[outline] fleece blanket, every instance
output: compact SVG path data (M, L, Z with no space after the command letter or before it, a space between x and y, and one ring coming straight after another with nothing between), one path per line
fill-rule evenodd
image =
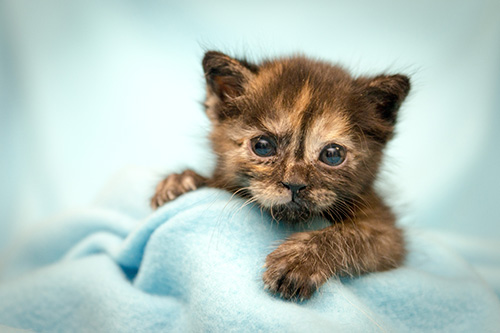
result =
M331 278L310 300L297 303L283 300L265 292L261 278L265 256L292 232L323 227L326 222L319 220L303 226L276 224L266 213L223 191L212 189L202 189L184 195L154 212L147 209L147 198L152 192L151 186L118 182L92 207L48 221L20 235L2 257L0 277L0 330L22 330L60 332L190 332L243 332L320 332L423 331L468 332L495 331L500 329L500 302L494 291L462 256L433 233L422 230L407 230L409 254L403 267L392 271L370 274L355 278Z

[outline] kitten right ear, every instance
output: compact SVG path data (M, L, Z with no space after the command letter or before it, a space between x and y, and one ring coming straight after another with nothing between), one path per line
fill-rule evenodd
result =
M257 66L230 57L222 53L214 51L209 51L205 53L202 63L207 84L207 97L206 104L208 113L211 118L218 117L214 109L217 104L226 102L243 94L246 84L254 75L257 70Z
M371 99L371 102L375 103L379 116L385 121L387 121L390 125L394 125L396 121L398 109L408 94L410 89L410 79L406 76L397 74L395 75L379 75L369 80L366 91L367 96Z
M380 75L373 77L362 77L356 80L361 86L362 91L361 95L364 100L373 106L375 112L363 114L363 121L366 125L365 128L369 130L373 136L385 143L392 137L397 117L398 111L402 103L408 95L410 88L410 81L408 77L400 74L394 75Z

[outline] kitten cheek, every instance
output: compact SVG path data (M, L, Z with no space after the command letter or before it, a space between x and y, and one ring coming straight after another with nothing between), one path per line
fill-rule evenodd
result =
M309 200L315 204L317 208L321 209L319 210L325 209L332 206L336 201L338 197L338 196L335 192L328 190L314 190L316 191L311 191L309 194Z

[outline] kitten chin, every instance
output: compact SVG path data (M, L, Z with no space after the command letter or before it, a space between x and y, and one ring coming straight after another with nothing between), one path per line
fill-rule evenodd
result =
M292 201L286 204L276 205L272 207L272 210L270 210L270 213L273 218L279 221L283 221L287 222L294 223L306 222L315 216L317 214L313 214L310 209L305 206Z
M373 187L386 143L392 138L399 108L409 92L410 83L408 78L401 74L354 77L338 66L300 56L266 60L258 64L230 57L220 52L210 51L205 54L202 64L207 82L205 108L212 125L210 138L217 162L213 175L206 179L189 170L171 175L159 183L151 205L156 208L182 194L204 185L224 189L258 203L275 219L290 222L307 221L316 216L322 216L331 222L331 226L321 230L305 232L292 235L267 256L263 281L268 290L287 299L307 299L332 275L356 275L395 268L403 262L405 253L403 232L395 226L395 217L391 210L376 193Z

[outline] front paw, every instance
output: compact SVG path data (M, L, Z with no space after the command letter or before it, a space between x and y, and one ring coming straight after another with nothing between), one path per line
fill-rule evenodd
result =
M187 192L194 190L201 186L205 185L206 181L205 177L199 175L191 170L186 170L180 174L171 174L159 183L157 186L155 195L151 198L151 205L154 210L166 203Z
M266 289L269 289L272 293L279 294L286 299L302 300L310 298L313 293L331 276L333 272L328 266L322 257L319 247L314 236L314 232L301 232L293 235L275 250L266 257L266 271L263 276Z

